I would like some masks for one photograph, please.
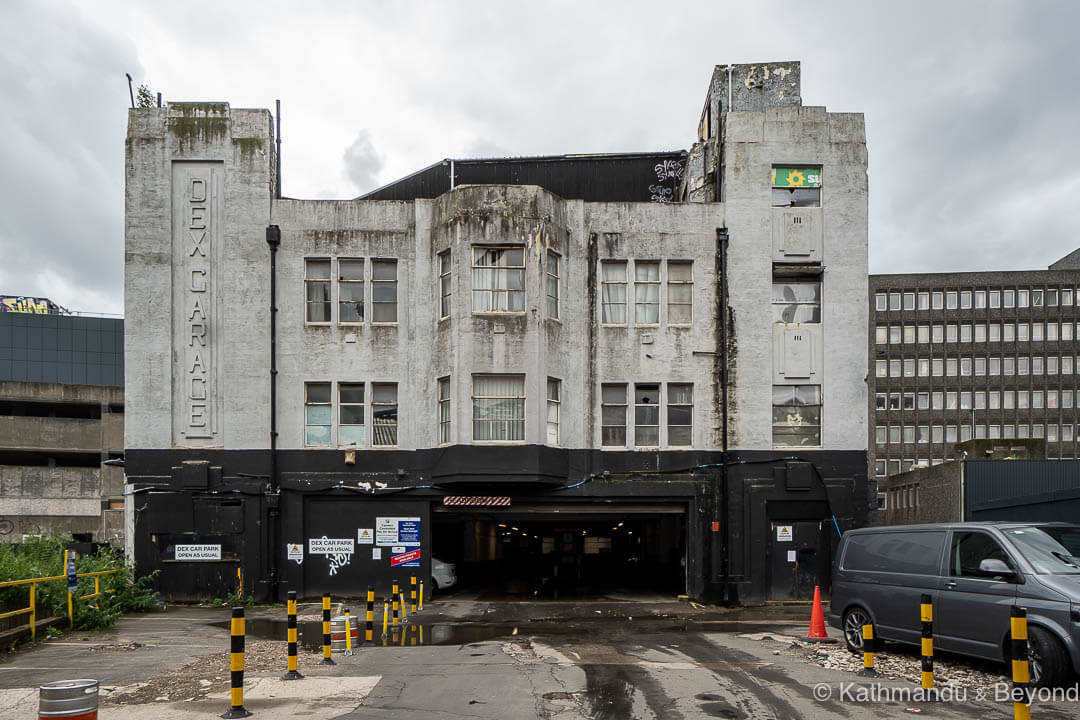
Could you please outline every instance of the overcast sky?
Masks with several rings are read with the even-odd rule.
[[[685,149],[692,142],[713,65],[801,59],[803,103],[866,115],[870,164],[870,265],[872,273],[1042,268],[1080,246],[1075,230],[1080,190],[1080,55],[1075,38],[1080,22],[1080,2],[828,2],[528,2],[202,2],[68,2],[61,0],[2,0],[0,18],[0,294],[46,296],[73,310],[122,312],[124,139],[129,101],[125,71],[169,100],[226,100],[236,107],[283,108],[283,193],[296,198],[351,198],[444,158]]]

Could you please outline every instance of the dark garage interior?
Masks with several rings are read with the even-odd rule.
[[[459,581],[453,593],[476,595],[480,600],[519,599],[602,599],[622,594],[649,593],[675,596],[685,592],[686,523],[684,506],[628,506],[570,507],[555,505],[517,506],[511,511],[466,511],[437,508],[432,514],[433,557],[455,565]]]

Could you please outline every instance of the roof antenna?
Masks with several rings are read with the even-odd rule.
[[[135,109],[135,104],[133,92],[133,85],[132,87],[133,79],[129,73],[125,73],[128,82],[129,90],[129,94],[131,102],[131,107]]]

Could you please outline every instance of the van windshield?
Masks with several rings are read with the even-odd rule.
[[[1080,526],[1072,527],[1030,527],[1009,529],[1004,531],[1014,545],[1032,565],[1038,574],[1080,574]]]

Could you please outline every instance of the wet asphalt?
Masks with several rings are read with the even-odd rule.
[[[374,643],[362,643],[349,658],[337,654],[335,667],[300,667],[308,676],[370,677],[374,687],[334,719],[552,718],[571,720],[719,718],[887,718],[915,714],[943,718],[1010,718],[1013,714],[1011,703],[970,697],[935,704],[906,699],[913,688],[901,681],[875,682],[808,663],[789,649],[792,638],[805,636],[809,611],[806,607],[737,610],[695,606],[669,598],[648,595],[556,602],[492,602],[461,593],[444,596],[382,639],[380,606],[377,610]],[[30,688],[54,680],[97,676],[104,684],[125,685],[177,670],[197,655],[223,651],[228,646],[227,608],[170,607],[165,613],[126,617],[108,633],[69,635],[0,658],[0,689]],[[285,621],[281,608],[249,608],[248,636],[285,640]],[[1080,705],[1067,701],[1036,706],[1032,717],[1060,719],[1080,717]],[[300,643],[314,648],[321,644],[321,623],[300,622]],[[145,708],[147,717],[210,717],[182,708]],[[92,648],[127,642],[140,643],[134,652],[95,654]],[[318,606],[301,604],[301,616],[317,617]],[[278,718],[270,706],[253,717]]]

